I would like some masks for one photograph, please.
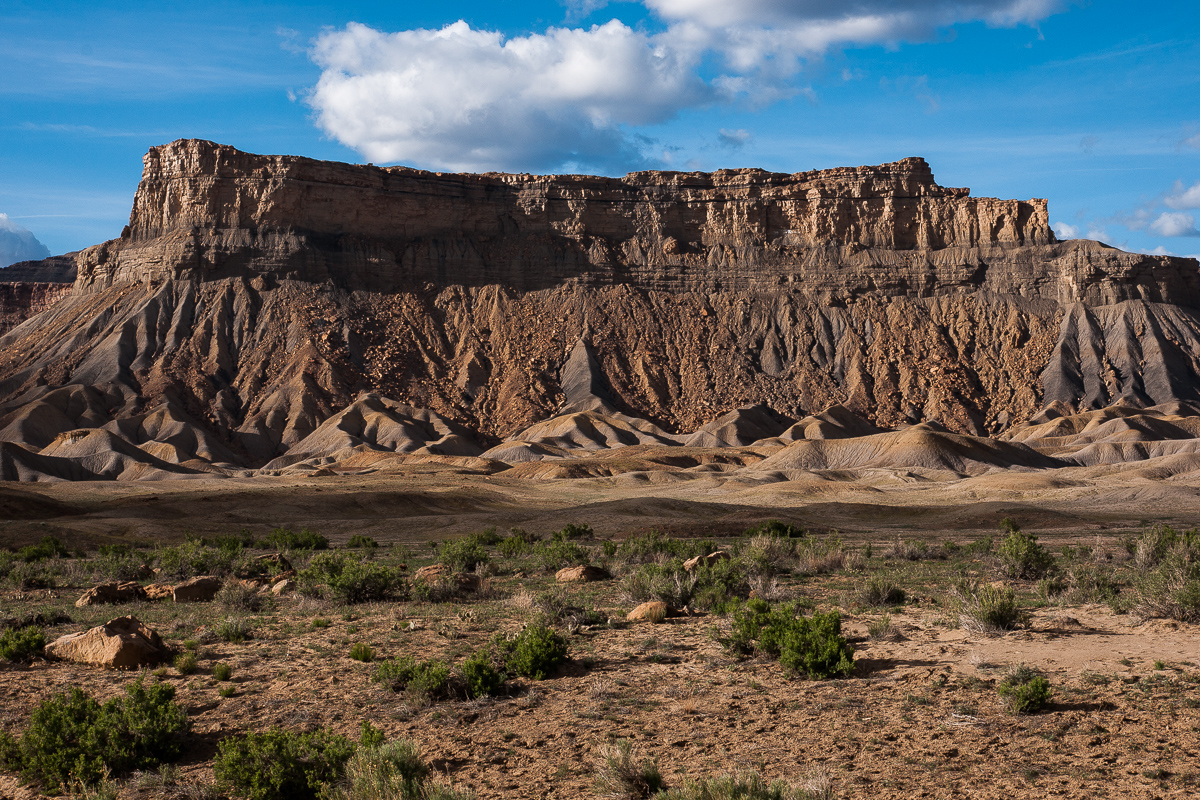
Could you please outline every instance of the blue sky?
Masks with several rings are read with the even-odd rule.
[[[1049,199],[1052,222],[1063,237],[1085,236],[1136,251],[1200,254],[1200,8],[1193,0],[1144,3],[1056,0],[674,0],[388,3],[40,3],[0,0],[0,213],[34,233],[56,254],[116,237],[127,220],[146,148],[182,137],[208,138],[251,151],[443,169],[618,173],[645,168],[704,169],[751,166],[786,172],[924,156],[943,185],[971,187],[974,195]]]

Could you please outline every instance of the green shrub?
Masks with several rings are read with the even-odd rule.
[[[998,553],[1001,563],[1003,573],[1009,577],[1020,579],[1036,579],[1045,577],[1057,568],[1053,554],[1039,543],[1035,535],[1021,531],[1015,522],[1006,518],[1001,524],[1010,533],[1002,540]]]
[[[340,784],[328,787],[322,795],[323,800],[470,800],[475,796],[469,792],[461,792],[447,785],[429,780],[430,769],[421,758],[415,742],[404,739],[360,748],[346,764],[345,777]]]
[[[896,585],[888,576],[874,575],[856,590],[853,596],[854,601],[861,605],[874,607],[899,605],[904,603],[906,599],[906,592]]]
[[[6,736],[0,738],[0,758],[7,769],[18,771],[28,780],[39,780],[54,788],[65,787],[75,780],[87,785],[96,784],[108,774],[121,775],[136,770],[145,770],[178,758],[183,750],[183,738],[190,728],[186,712],[173,702],[174,688],[165,682],[147,688],[141,679],[126,687],[126,696],[111,699],[102,705],[77,688],[45,701],[33,713],[29,725],[19,740]]]
[[[373,677],[375,681],[383,684],[395,692],[404,692],[431,700],[443,699],[451,695],[450,669],[447,663],[434,659],[417,662],[412,656],[404,656],[394,660],[380,662]]]
[[[1047,679],[1029,667],[1021,665],[1010,672],[998,686],[998,693],[1004,699],[1009,710],[1015,714],[1035,713],[1045,707],[1050,701],[1052,690]]]
[[[278,550],[326,550],[329,546],[328,539],[323,535],[303,527],[299,533],[285,527],[280,527],[270,531],[265,540],[265,544]]]
[[[553,533],[551,538],[555,541],[569,541],[579,539],[595,539],[595,534],[588,524],[579,525],[571,523],[567,525],[562,529]]]
[[[1092,603],[1113,604],[1121,593],[1121,587],[1113,578],[1112,570],[1103,566],[1082,564],[1072,568],[1067,575],[1068,599],[1073,604]]]
[[[198,668],[198,661],[196,655],[192,652],[187,652],[179,654],[175,658],[173,664],[178,674],[185,676],[195,673]]]
[[[965,628],[983,633],[990,633],[1014,629],[1020,622],[1022,616],[1017,606],[1014,592],[1011,587],[986,584],[981,586],[968,583],[962,583],[954,589],[959,601],[960,611],[960,625]]]
[[[745,564],[742,560],[722,560],[710,565],[702,564],[690,572],[683,569],[683,563],[678,558],[659,564],[644,564],[623,578],[620,585],[629,599],[635,602],[658,600],[677,608],[692,606],[709,610],[722,610],[732,599],[748,597],[750,586]]]
[[[123,582],[127,581],[138,580],[146,576],[147,562],[151,559],[147,554],[133,549],[126,545],[112,545],[110,546],[101,546],[99,554],[92,564],[94,572],[104,580]]]
[[[390,598],[404,582],[400,571],[369,561],[362,561],[344,553],[322,553],[313,557],[307,566],[298,573],[297,580],[301,591],[308,594],[316,594],[321,586],[330,598],[349,604],[378,601]]]
[[[772,519],[746,529],[742,535],[746,537],[752,537],[758,535],[763,535],[786,538],[803,538],[808,536],[808,531],[802,527],[795,526],[776,519]]]
[[[699,540],[691,539],[675,539],[655,530],[644,534],[631,536],[617,546],[614,555],[621,561],[628,564],[659,562],[669,558],[685,560],[698,555],[706,555],[718,549],[716,543],[710,539]]]
[[[338,781],[344,772],[345,765],[355,751],[355,745],[346,738],[322,729],[311,733],[295,733],[278,729],[272,729],[261,733],[250,733],[243,737],[230,737],[220,740],[214,764],[214,773],[220,785],[250,800],[316,800],[324,785]]]
[[[480,542],[471,536],[460,539],[441,543],[438,550],[438,560],[456,572],[473,571],[478,565],[489,563],[490,557]]]
[[[734,552],[745,565],[748,573],[757,576],[770,576],[787,570],[794,560],[796,553],[797,541],[788,537],[762,533],[758,533],[739,543]]]
[[[356,534],[349,539],[346,545],[347,549],[375,549],[379,547],[378,542],[371,537],[360,534]]]
[[[627,739],[621,739],[604,749],[603,754],[604,760],[597,769],[596,778],[596,790],[601,796],[615,798],[649,798],[666,787],[656,760],[648,758],[639,763],[635,761],[632,752],[632,743]]]
[[[504,558],[515,558],[524,554],[530,550],[531,546],[525,539],[513,536],[509,536],[501,540],[497,547],[499,554]]]
[[[1187,560],[1195,561],[1200,553],[1195,552],[1200,548],[1200,532],[1196,528],[1181,532],[1167,525],[1156,525],[1142,531],[1137,540],[1126,541],[1125,546],[1132,556],[1135,566],[1143,570],[1154,568],[1175,550]]]
[[[351,659],[366,663],[368,663],[374,660],[374,653],[371,647],[364,643],[357,643],[350,648],[349,655]]]
[[[545,679],[567,658],[567,639],[545,625],[535,624],[526,627],[512,640],[504,644],[506,655],[505,662],[507,670],[514,674],[537,680]]]
[[[464,660],[460,668],[466,683],[467,692],[470,697],[479,697],[499,694],[505,680],[505,676],[494,668],[490,651],[485,649],[478,651]]]
[[[498,530],[495,526],[490,526],[469,536],[482,546],[493,546],[497,545],[505,538]]]
[[[227,612],[254,613],[261,611],[266,606],[267,598],[256,588],[231,579],[226,581],[216,595],[214,599],[217,605]]]
[[[231,680],[232,675],[232,668],[228,663],[220,662],[213,666],[212,673],[214,679],[222,682]]]
[[[810,617],[797,616],[796,603],[786,603],[773,610],[764,600],[752,599],[734,610],[730,636],[719,640],[731,653],[744,654],[757,651],[776,658],[793,674],[819,679],[848,675],[853,669],[853,648],[841,635],[841,619],[837,612],[815,613]]]
[[[215,636],[226,642],[236,644],[241,643],[252,637],[253,628],[251,623],[247,618],[229,616],[213,628]]]
[[[29,545],[19,548],[16,553],[16,558],[27,563],[32,563],[51,559],[56,557],[63,558],[69,557],[70,553],[64,544],[55,537],[46,535],[37,545]]]
[[[1165,557],[1154,569],[1138,577],[1135,584],[1137,595],[1133,610],[1141,616],[1148,618],[1167,618],[1190,622],[1200,621],[1200,562],[1191,560],[1186,553],[1172,552]]]
[[[7,629],[0,637],[0,659],[11,661],[28,661],[37,656],[41,655],[46,642],[42,629],[32,626],[16,629]]]
[[[546,572],[554,572],[566,567],[590,564],[592,559],[590,550],[572,541],[556,540],[549,542],[539,542],[533,547],[531,557],[537,569]]]
[[[154,553],[163,578],[181,580],[201,575],[225,575],[231,573],[238,554],[227,549],[215,548],[191,539],[179,545],[160,548]]]

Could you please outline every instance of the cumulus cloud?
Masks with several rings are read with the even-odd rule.
[[[1172,237],[1200,237],[1200,230],[1196,229],[1194,216],[1183,212],[1164,212],[1148,225],[1150,230],[1163,236]]]
[[[51,256],[50,252],[29,230],[14,222],[5,213],[0,213],[0,269],[21,261],[42,259]]]
[[[1052,224],[1052,228],[1058,238],[1064,240],[1080,238],[1082,231],[1080,227],[1061,222],[1056,222]]]
[[[721,145],[733,149],[739,149],[752,139],[752,135],[750,132],[743,129],[729,130],[731,129],[720,129],[718,133],[718,140]]]
[[[663,25],[658,32],[634,29],[615,19],[589,28],[552,27],[541,33],[509,38],[458,21],[439,30],[419,29],[388,33],[355,23],[320,35],[309,54],[323,72],[308,98],[324,131],[372,161],[459,170],[512,169],[547,170],[566,166],[613,171],[654,163],[650,142],[636,129],[670,120],[682,110],[735,101],[764,104],[799,95],[815,98],[811,90],[794,85],[794,78],[808,62],[837,47],[926,40],[948,26],[973,20],[1000,26],[1032,24],[1064,7],[1067,0],[857,0],[847,3],[801,0],[640,0]],[[601,0],[567,0],[573,13],[591,13],[607,4]],[[916,92],[919,101],[936,110],[937,97],[927,91]]]
[[[1200,181],[1185,189],[1181,181],[1177,181],[1172,192],[1165,197],[1164,202],[1168,207],[1175,209],[1200,209]]]

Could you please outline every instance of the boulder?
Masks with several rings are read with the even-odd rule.
[[[295,581],[288,579],[284,579],[276,582],[271,588],[272,595],[280,596],[291,593],[295,587]]]
[[[449,568],[445,565],[441,564],[435,564],[420,568],[414,575],[414,580],[421,580],[427,582],[435,582],[450,572]]]
[[[174,587],[168,584],[151,584],[143,588],[147,600],[155,601],[173,597]]]
[[[45,654],[49,658],[121,669],[131,669],[164,662],[170,660],[171,654],[159,635],[132,616],[117,618],[85,632],[66,635],[45,646]]]
[[[106,604],[113,604],[131,602],[146,599],[147,595],[145,591],[138,583],[131,581],[126,582],[112,582],[98,585],[86,591],[76,602],[77,607]]]
[[[678,612],[670,608],[666,603],[659,601],[648,601],[638,606],[626,615],[629,622],[647,621],[656,624],[671,616],[677,616]]]
[[[199,576],[174,586],[173,596],[175,602],[207,602],[213,600],[222,585],[221,579],[214,576]]]
[[[610,579],[610,574],[603,568],[587,565],[563,568],[556,573],[556,581],[560,583],[579,582],[589,582]]]
[[[695,570],[702,564],[712,566],[721,561],[725,561],[730,560],[731,556],[728,552],[718,551],[704,556],[697,556],[685,561],[683,566],[686,571],[690,572]]]
[[[482,576],[472,573],[457,573],[452,576],[455,588],[460,592],[467,593],[479,592],[483,587],[484,583]]]

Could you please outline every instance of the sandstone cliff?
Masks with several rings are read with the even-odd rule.
[[[1200,271],[1195,260],[1129,254],[1091,241],[1056,242],[1042,201],[996,200],[938,186],[924,160],[790,175],[746,170],[699,173],[635,173],[619,179],[582,176],[456,175],[248,154],[208,142],[182,141],[151,150],[123,237],[78,253],[78,275],[71,296],[0,340],[0,441],[26,442],[36,428],[45,449],[58,433],[139,418],[168,406],[174,420],[212,437],[246,468],[284,456],[336,415],[335,429],[309,441],[397,450],[396,439],[344,428],[366,418],[410,432],[411,448],[458,457],[511,439],[524,457],[571,442],[681,437],[741,405],[761,404],[793,422],[837,403],[885,428],[932,419],[965,434],[996,434],[1055,400],[1076,408],[1200,401]],[[592,433],[521,434],[563,410]],[[175,438],[170,463],[208,462]],[[388,411],[375,401],[345,417],[363,391],[400,404]],[[580,385],[591,399],[582,407],[569,395]],[[161,442],[153,428],[139,446]]]

